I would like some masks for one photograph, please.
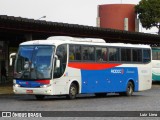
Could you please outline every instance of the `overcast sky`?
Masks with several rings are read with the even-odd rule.
[[[33,19],[38,19],[55,22],[59,22],[75,24],[92,26],[96,26],[97,8],[98,5],[105,4],[138,4],[140,0],[0,0],[0,15],[5,15],[18,17],[20,16],[21,17]],[[152,32],[150,33],[158,32],[155,29],[151,31],[147,31],[143,29],[140,28],[140,31],[145,32]],[[41,18],[42,16],[46,16],[46,18]]]

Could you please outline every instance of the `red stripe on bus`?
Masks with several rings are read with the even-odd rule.
[[[121,65],[122,64],[115,64],[111,63],[113,64],[105,63],[87,63],[75,62],[71,62],[67,65],[70,67],[79,69],[88,70],[99,70],[111,68]]]
[[[38,82],[42,84],[50,84],[50,80],[36,80],[36,82]]]

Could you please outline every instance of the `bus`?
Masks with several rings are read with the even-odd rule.
[[[94,94],[97,96],[105,96],[109,93],[118,93],[121,95],[131,96],[135,92],[147,90],[151,88],[152,83],[151,60],[151,50],[150,46],[146,45],[138,45],[119,43],[106,43],[105,40],[96,38],[79,38],[67,36],[54,36],[49,38],[46,40],[36,40],[24,42],[19,45],[19,49],[16,57],[14,71],[13,90],[15,94],[25,94],[34,95],[36,99],[44,99],[46,96],[51,95],[56,96],[61,95],[65,95],[69,99],[75,99],[78,94]]]
[[[157,82],[160,81],[160,48],[158,47],[152,47],[152,80],[153,82]]]

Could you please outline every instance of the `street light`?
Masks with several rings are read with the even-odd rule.
[[[38,19],[39,20],[43,18],[46,18],[46,16],[43,16]]]

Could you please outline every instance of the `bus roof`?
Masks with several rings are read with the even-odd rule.
[[[50,37],[45,40],[36,40],[24,42],[19,45],[55,45],[57,46],[61,44],[70,44],[89,45],[110,46],[125,47],[129,47],[144,48],[150,48],[150,46],[148,45],[138,44],[134,44],[118,43],[106,43],[105,40],[96,38],[79,38],[67,36],[52,36],[54,37]]]
[[[98,43],[106,43],[105,40],[97,38],[79,38],[67,36],[55,36],[47,38],[47,40],[58,40],[65,41],[68,40],[66,41],[80,42],[85,42]]]

